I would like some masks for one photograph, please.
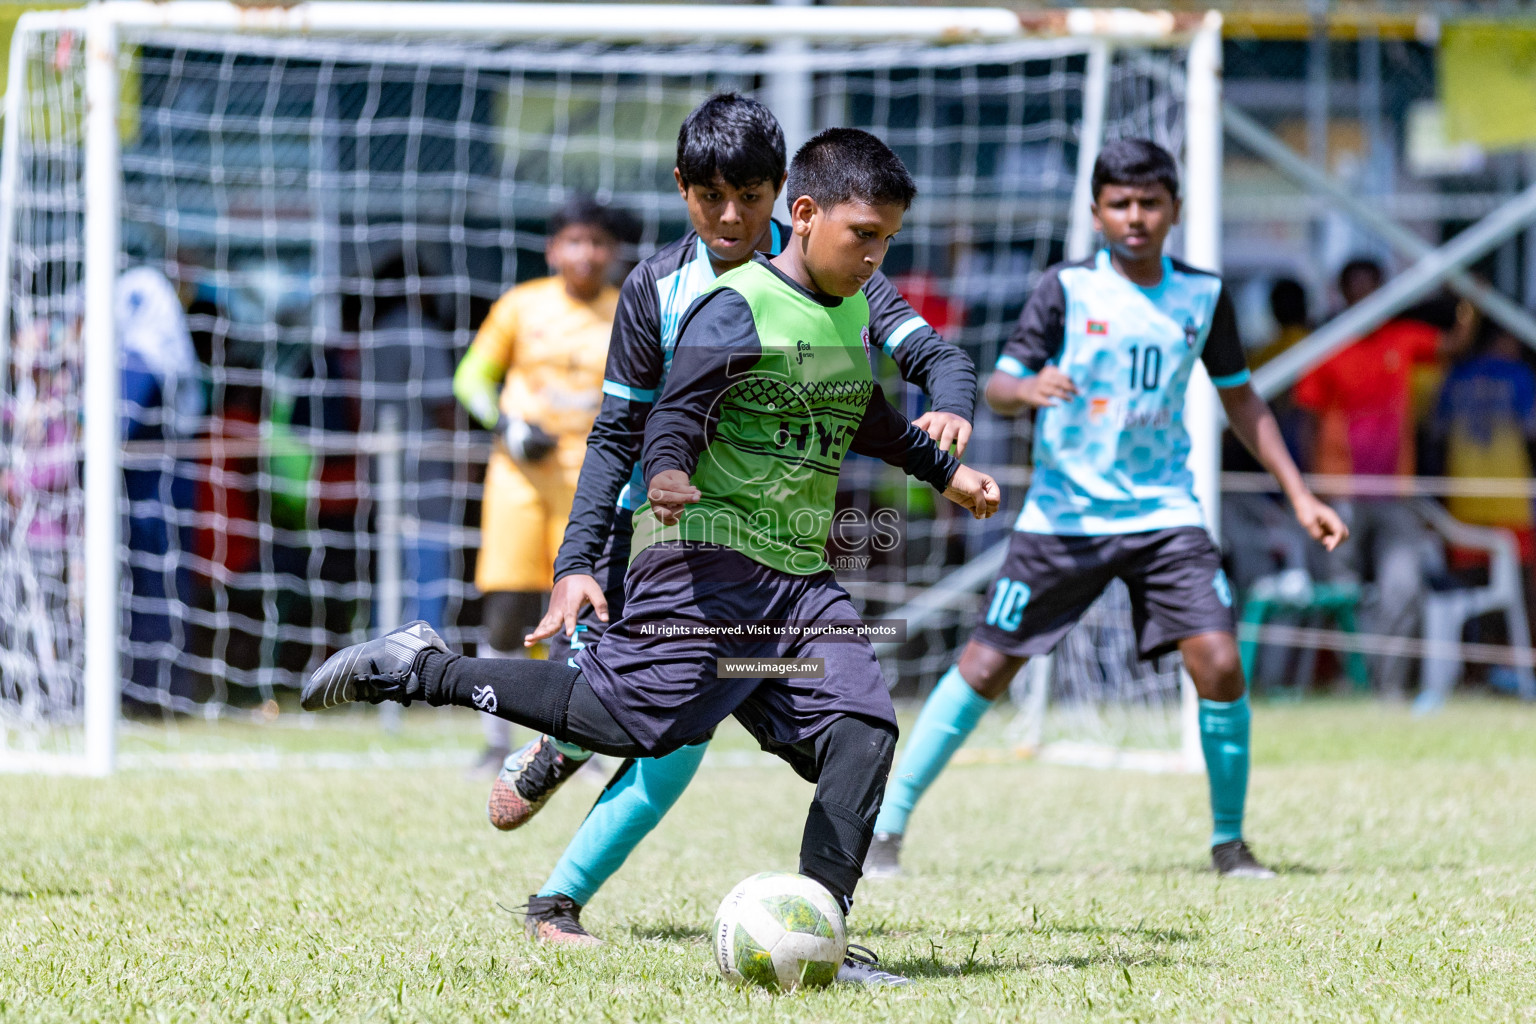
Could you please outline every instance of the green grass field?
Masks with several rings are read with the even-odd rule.
[[[861,886],[849,932],[916,983],[898,991],[825,990],[787,996],[737,991],[719,980],[705,936],[717,901],[737,880],[760,869],[792,868],[809,788],[778,763],[757,758],[734,726],[674,813],[585,913],[586,924],[609,941],[597,950],[557,950],[528,943],[511,913],[542,880],[598,790],[579,778],[526,830],[502,836],[484,822],[482,784],[463,781],[456,766],[474,745],[474,722],[458,715],[410,712],[401,735],[380,739],[368,718],[342,714],[310,728],[182,727],[172,739],[139,729],[124,736],[124,752],[218,750],[239,742],[290,768],[131,770],[105,781],[9,776],[0,791],[0,1019],[8,1021],[864,1021],[1119,1020],[1536,1021],[1536,709],[1505,702],[1459,704],[1428,723],[1371,704],[1329,703],[1258,707],[1249,837],[1284,873],[1276,883],[1222,883],[1207,871],[1204,779],[1103,772],[1020,763],[956,765],[936,786],[912,823],[904,880]],[[390,767],[338,769],[293,753],[376,750]]]

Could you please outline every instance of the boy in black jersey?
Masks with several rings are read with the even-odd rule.
[[[778,255],[790,231],[772,218],[773,203],[786,177],[784,135],[769,109],[753,99],[732,93],[711,97],[692,112],[679,128],[675,178],[694,230],[643,261],[624,283],[609,349],[602,408],[590,435],[568,528],[557,559],[549,612],[528,641],[550,638],[551,658],[564,661],[601,635],[604,625],[622,614],[634,508],[645,498],[637,471],[646,421],[667,374],[684,311],[722,274],[748,261],[755,252]],[[530,899],[527,924],[530,935],[548,941],[586,943],[596,941],[578,922],[580,910],[679,798],[697,770],[708,740],[661,757],[624,763],[586,819],[543,887]],[[879,272],[862,289],[870,307],[870,339],[895,361],[904,378],[930,394],[932,410],[916,421],[942,448],[964,452],[975,402],[975,370],[965,353],[946,342],[904,300]],[[522,826],[585,760],[586,751],[541,737],[512,755],[492,788],[488,814],[498,829]]]
[[[817,785],[801,847],[800,868],[849,908],[897,733],[894,712],[868,639],[825,629],[858,620],[824,557],[840,465],[849,450],[876,457],[928,483],[981,519],[996,512],[996,481],[961,465],[887,403],[868,366],[870,313],[862,288],[878,268],[916,189],[898,158],[879,139],[854,129],[830,129],[803,146],[791,171],[795,243],[771,262],[760,257],[732,272],[689,308],[680,330],[676,373],[661,396],[643,444],[647,502],[635,514],[647,526],[626,575],[630,606],[602,641],[578,652],[575,665],[460,658],[421,621],[335,654],[305,685],[302,704],[311,711],[355,701],[410,700],[477,708],[611,754],[634,757],[668,754],[733,714],[768,748]],[[737,653],[748,658],[811,659],[810,671],[767,680],[731,674],[724,660]],[[869,985],[904,982],[855,957],[844,963],[837,977]],[[741,640],[708,631],[721,623],[768,626],[769,636],[746,627]],[[686,628],[676,640],[654,627],[671,623]]]

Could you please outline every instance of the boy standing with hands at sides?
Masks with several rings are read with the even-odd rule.
[[[823,557],[841,463],[849,450],[880,458],[933,486],[980,518],[995,513],[999,495],[995,480],[959,464],[887,403],[868,366],[869,309],[861,289],[879,267],[917,189],[897,156],[874,136],[855,129],[830,129],[813,138],[796,156],[789,173],[793,238],[773,261],[760,256],[723,277],[685,315],[667,383],[647,423],[642,463],[648,500],[638,511],[623,614],[598,642],[576,651],[574,663],[470,659],[453,655],[424,622],[335,654],[306,684],[302,704],[311,711],[352,701],[413,700],[480,708],[591,750],[622,757],[651,756],[680,748],[733,714],[768,749],[818,786],[805,825],[799,868],[850,908],[897,737],[894,712],[871,645],[864,637],[821,639],[810,626],[857,622],[857,613]],[[718,664],[721,657],[824,659],[821,677],[735,678]],[[665,637],[653,627],[661,621],[686,626],[781,621],[796,627],[737,641],[693,627]],[[900,982],[854,957],[843,967],[850,980]]]
[[[1200,697],[1199,720],[1214,822],[1210,853],[1215,871],[1231,877],[1274,877],[1250,852],[1242,833],[1249,763],[1250,712],[1236,639],[1232,592],[1193,490],[1182,409],[1196,359],[1205,363],[1235,434],[1280,484],[1301,526],[1330,552],[1349,535],[1339,516],[1310,492],[1288,452],[1270,409],[1251,387],[1231,299],[1219,276],[1168,258],[1162,248],[1180,213],[1178,170],[1170,153],[1148,140],[1127,139],[1106,144],[1093,169],[1094,220],[1107,245],[1089,259],[1050,268],[1031,296],[985,390],[988,405],[1003,416],[1035,408],[1034,473],[1003,569],[989,591],[984,621],[926,702],[892,779],[865,870],[871,877],[896,875],[908,816],[920,797],[1030,656],[1049,654],[1114,577],[1127,583],[1142,658],[1178,649]]]

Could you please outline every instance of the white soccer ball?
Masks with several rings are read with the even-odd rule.
[[[802,986],[820,987],[832,983],[847,951],[844,915],[835,898],[820,884],[804,875],[782,872],[763,872],[745,879],[723,899],[714,920],[715,957],[724,977],[738,984],[790,991]]]

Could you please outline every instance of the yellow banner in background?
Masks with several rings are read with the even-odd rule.
[[[1473,142],[1488,150],[1523,148],[1536,143],[1536,22],[1484,21],[1447,22],[1442,26],[1439,53],[1439,85],[1447,135],[1454,142]]]

